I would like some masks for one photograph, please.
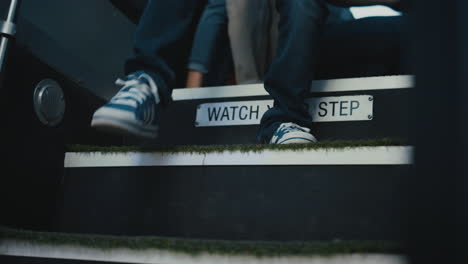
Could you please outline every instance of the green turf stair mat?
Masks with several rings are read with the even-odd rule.
[[[65,158],[65,168],[92,167],[131,167],[154,166],[227,166],[231,165],[244,166],[262,165],[266,166],[313,165],[386,165],[395,164],[399,165],[411,163],[412,148],[403,144],[401,140],[389,139],[382,139],[378,140],[344,141],[327,141],[314,144],[264,145],[225,145],[158,147],[110,146],[105,147],[76,145],[68,147],[68,152]]]
[[[109,236],[85,234],[53,233],[28,231],[2,227],[0,231],[0,255],[30,257],[69,259],[78,260],[133,263],[292,263],[343,263],[406,263],[407,250],[405,244],[387,241],[352,241],[302,242],[252,241],[206,240],[144,236],[144,237]]]
[[[222,152],[226,151],[230,152],[234,151],[247,152],[259,152],[265,150],[292,151],[328,149],[339,149],[365,147],[398,146],[403,146],[408,144],[403,139],[393,138],[381,138],[383,139],[367,140],[343,140],[325,141],[312,144],[286,144],[282,145],[268,144],[253,144],[231,145],[196,145],[174,146],[108,146],[86,145],[68,145],[67,152],[89,153],[93,152],[111,153],[147,152],[181,153],[183,152],[192,153],[207,153]]]

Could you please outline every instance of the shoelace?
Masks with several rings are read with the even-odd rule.
[[[310,129],[305,127],[302,127],[294,123],[287,123],[281,125],[278,132],[282,134],[284,134],[290,132],[294,132],[299,130],[300,131],[310,133]]]
[[[122,87],[116,97],[114,97],[113,101],[117,103],[123,101],[130,99],[134,100],[139,103],[137,104],[142,104],[144,100],[149,94],[142,89],[140,88],[136,88],[139,83],[139,81],[135,79],[131,80],[127,80],[117,79],[116,84]],[[124,90],[128,88],[130,87],[131,88],[125,91]]]
[[[137,107],[140,105],[144,105],[146,100],[152,95],[154,96],[156,105],[160,102],[156,85],[150,76],[146,74],[142,74],[138,76],[129,76],[127,80],[117,79],[115,84],[122,87],[117,95],[112,100],[114,103],[130,105]],[[151,107],[145,107],[140,110],[141,115],[140,117],[142,121],[146,123],[150,123],[153,121],[155,114],[155,109],[151,103]],[[148,104],[145,105],[149,106]]]
[[[280,125],[280,126],[275,132],[272,139],[273,141],[277,142],[286,134],[290,132],[295,132],[299,131],[303,132],[310,133],[310,129],[308,128],[302,127],[294,123],[284,123]]]
[[[137,76],[139,77],[133,76],[129,76],[127,80],[120,79],[120,78],[116,80],[115,84],[122,87],[117,95],[113,100],[121,100],[129,97],[135,100],[140,104],[142,104],[147,96],[152,95],[154,96],[156,105],[160,103],[160,100],[156,84],[154,82],[150,76],[144,73]],[[144,79],[149,87],[149,89],[141,89],[140,85],[141,85],[142,80],[139,79]],[[130,87],[132,87],[127,91],[122,91]]]

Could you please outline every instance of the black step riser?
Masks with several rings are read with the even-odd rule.
[[[64,232],[90,233],[124,235],[152,235],[178,237],[238,240],[279,240],[283,241],[344,239],[349,240],[398,240],[406,238],[406,209],[410,166],[299,166],[281,167],[255,166],[249,167],[217,166],[211,167],[93,168],[67,169],[63,187],[63,199],[60,230]]]

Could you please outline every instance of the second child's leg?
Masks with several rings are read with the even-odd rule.
[[[216,55],[227,48],[228,44],[227,25],[228,21],[226,9],[226,0],[209,0],[205,8],[198,24],[188,64],[189,73],[188,75],[186,88],[201,87],[203,83],[206,74],[210,72],[216,72],[211,70],[221,67],[224,58],[217,58]],[[218,63],[221,65],[213,65]]]
[[[262,83],[265,71],[265,66],[269,61],[270,36],[269,32],[272,20],[272,0],[226,0],[229,21],[228,28],[237,83],[241,84]]]

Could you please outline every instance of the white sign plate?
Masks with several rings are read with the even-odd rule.
[[[197,111],[195,125],[197,127],[224,126],[255,125],[259,124],[262,116],[267,110],[273,106],[273,100],[259,100],[255,101],[239,101],[233,102],[211,103],[202,104],[198,106]],[[314,122],[331,122],[354,121],[368,121],[373,119],[373,96],[367,95],[359,95],[357,96],[347,96],[329,97],[311,98],[307,100],[312,118]]]

